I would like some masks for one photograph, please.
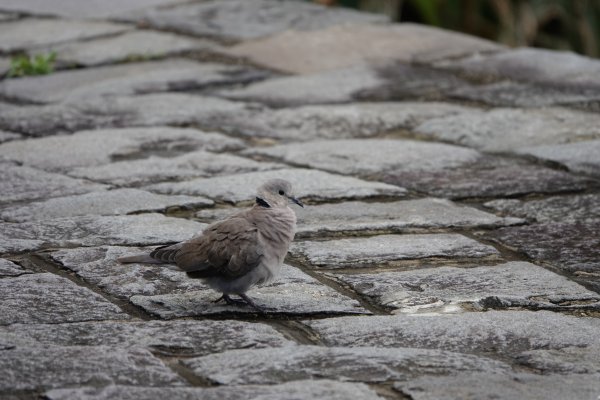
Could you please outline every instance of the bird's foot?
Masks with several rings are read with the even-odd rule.
[[[243,294],[239,294],[239,295],[245,302],[256,310],[262,313],[266,313],[266,309],[258,305],[251,299],[245,294],[241,293]]]
[[[224,300],[228,305],[245,306],[249,306],[262,313],[266,313],[266,310],[262,307],[258,305],[251,299],[247,295],[243,294],[238,294],[242,300],[238,300],[232,299],[228,294],[224,294],[213,302],[216,303]]]

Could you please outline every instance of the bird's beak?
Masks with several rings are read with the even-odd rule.
[[[294,203],[303,208],[304,208],[304,206],[302,202],[296,198],[294,197],[288,197],[289,200]]]

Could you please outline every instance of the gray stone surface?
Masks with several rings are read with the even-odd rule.
[[[28,271],[24,269],[19,265],[5,259],[0,259],[0,277],[15,276],[31,273],[33,271]]]
[[[551,108],[525,110],[500,108],[487,111],[473,110],[453,115],[428,120],[415,128],[418,133],[437,140],[441,140],[489,151],[499,152],[506,151],[518,151],[524,147],[551,144],[559,144],[574,140],[600,137],[600,115],[555,107]]]
[[[66,101],[74,102],[84,98],[112,95],[129,95],[171,91],[196,90],[218,85],[242,83],[265,77],[265,74],[253,68],[212,63],[199,63],[182,59],[169,59],[169,60],[153,61],[106,66],[90,69],[82,69],[61,71],[48,75],[0,81],[0,95],[10,98],[35,103],[48,103]]]
[[[426,314],[360,317],[345,317],[304,321],[317,335],[326,346],[349,347],[371,346],[376,347],[409,347],[439,349],[467,353],[487,353],[502,357],[514,357],[524,351],[542,349],[560,349],[577,346],[583,351],[590,347],[599,344],[600,340],[596,334],[600,325],[600,320],[592,318],[581,318],[548,311],[533,312],[520,310],[512,311],[469,312],[458,314]]]
[[[116,245],[153,245],[186,240],[203,229],[205,225],[183,219],[166,217],[160,214],[143,214],[139,215],[113,216],[87,216],[50,219],[31,222],[5,224],[1,225],[0,234],[0,252],[16,252],[39,247],[58,247]]]
[[[427,229],[468,228],[475,227],[482,228],[495,227],[520,223],[523,221],[517,218],[500,218],[471,207],[460,206],[445,199],[427,198],[421,199],[381,203],[369,202],[347,202],[331,204],[313,205],[304,209],[296,210],[298,220],[297,235],[304,236],[312,236],[332,234],[353,233],[357,234],[379,232],[404,232],[419,231]],[[211,222],[225,217],[239,210],[226,208],[217,208],[213,209],[201,210],[195,216],[203,221]]]
[[[497,374],[475,373],[462,373],[446,377],[424,377],[394,385],[396,390],[414,400],[435,400],[443,398],[449,400],[477,399],[486,400],[502,400],[525,399],[531,400],[562,399],[595,399],[600,391],[599,375],[571,375],[567,376],[543,375],[528,373]]]
[[[244,154],[267,156],[290,163],[321,169],[348,175],[352,174],[371,175],[400,170],[442,170],[460,166],[477,161],[482,155],[475,150],[446,144],[409,140],[379,139],[350,139],[344,140],[312,141],[308,143],[280,145],[270,147],[247,149]]]
[[[136,189],[117,189],[109,191],[103,191],[65,197],[61,197],[33,203],[23,206],[10,207],[0,211],[0,218],[10,222],[19,222],[89,215],[119,215],[140,212],[160,212],[172,207],[183,208],[192,208],[212,205],[213,201],[200,197],[159,195]]]
[[[238,150],[244,148],[244,144],[241,140],[233,138],[214,132],[207,132],[191,128],[159,127],[152,127],[112,129],[103,129],[78,132],[72,135],[53,136],[34,140],[14,142],[0,145],[0,157],[30,166],[47,170],[68,172],[76,167],[102,165],[121,160],[146,158],[152,155],[173,156],[193,150],[219,151]]]
[[[8,325],[16,323],[54,323],[88,321],[111,319],[126,319],[131,318],[117,307],[89,289],[79,286],[67,279],[48,273],[39,273],[37,274],[28,274],[17,277],[0,279],[0,325]]]
[[[583,194],[581,195],[575,195],[557,196],[536,200],[525,201],[514,199],[503,199],[495,200],[485,203],[485,206],[503,214],[529,219],[538,222],[570,222],[583,221],[589,219],[600,219],[600,195],[596,194]]]
[[[518,358],[519,364],[549,373],[576,374],[596,374],[600,378],[600,344],[593,346],[584,348],[580,347],[572,347],[560,349],[546,350],[545,349],[533,350],[522,353]],[[597,387],[600,389],[600,382]]]
[[[185,4],[176,7],[148,9],[122,16],[121,19],[135,21],[140,19],[153,27],[169,30],[175,30],[189,34],[201,36],[212,36],[225,39],[251,39],[289,30],[300,31],[321,29],[329,26],[348,23],[380,23],[387,22],[387,18],[381,15],[361,13],[352,10],[340,8],[327,8],[314,4],[299,2],[260,0],[220,0]]]
[[[469,55],[474,53],[499,51],[501,47],[491,42],[457,33],[420,25],[404,23],[392,25],[364,25],[348,24],[310,32],[289,31],[260,40],[246,42],[233,47],[229,50],[229,54],[246,57],[256,63],[287,72],[304,74],[326,70],[334,70],[372,60],[393,60],[426,62]]]
[[[436,257],[445,259],[495,257],[499,255],[498,251],[494,248],[458,234],[426,234],[414,235],[382,235],[365,238],[355,238],[324,241],[310,241],[296,242],[292,244],[290,251],[294,256],[307,260],[310,265],[321,268],[349,268],[391,265],[400,261]]]
[[[293,380],[304,379],[316,376],[327,379],[339,379],[343,377],[345,381],[382,382],[394,380],[409,380],[420,375],[451,375],[462,372],[476,371],[497,372],[507,371],[508,365],[494,360],[445,351],[404,348],[387,349],[371,347],[343,348],[338,347],[328,348],[316,346],[298,346],[292,349],[288,348],[252,350],[234,350],[183,361],[197,375],[215,383],[226,385],[237,384],[274,384]]]
[[[142,349],[112,349],[108,347],[73,346],[69,347],[53,347],[25,347],[1,351],[0,364],[0,369],[7,372],[0,375],[0,390],[29,390],[36,389],[40,390],[73,386],[75,387],[93,382],[98,385],[105,385],[116,384],[129,385],[184,386],[184,381],[149,352]]]
[[[229,154],[216,154],[200,150],[182,155],[168,158],[153,156],[140,160],[122,161],[99,166],[75,168],[69,174],[75,177],[87,178],[93,181],[122,185],[140,185],[166,181],[170,183],[192,178],[209,177],[245,173],[249,172],[271,170],[285,167],[284,165],[266,162],[259,162]]]
[[[519,150],[518,153],[530,155],[542,160],[555,162],[563,164],[571,171],[588,174],[600,177],[600,139],[598,140],[592,140],[556,145],[550,145],[531,147]]]
[[[10,344],[12,338],[16,338],[16,345],[23,344],[27,341],[38,345],[55,346],[109,346],[124,349],[135,347],[141,347],[164,354],[185,355],[204,355],[233,349],[275,347],[295,344],[288,340],[269,325],[231,320],[227,321],[202,321],[181,320],[175,321],[113,322],[115,321],[54,324],[15,324],[0,328],[0,341]]]
[[[555,310],[564,309],[600,309],[600,296],[565,278],[528,262],[509,262],[493,266],[474,266],[470,268],[443,267],[422,269],[412,271],[386,272],[375,274],[356,274],[330,275],[382,306],[394,309],[401,313],[412,313],[422,311],[456,312],[461,310],[461,305],[482,309],[520,307]]]
[[[70,41],[90,39],[96,37],[121,33],[133,29],[128,25],[97,21],[69,20],[43,19],[28,18],[20,20],[4,22],[0,26],[0,52],[9,52],[38,49],[52,44],[56,44]],[[2,8],[7,9],[3,0]]]
[[[2,77],[9,71],[11,66],[11,62],[9,58],[5,57],[0,57],[0,77]]]
[[[72,195],[104,190],[107,186],[78,179],[71,178],[60,174],[50,173],[24,166],[18,166],[8,163],[4,163],[0,162],[0,204],[25,200],[33,200]]]
[[[248,136],[257,136],[266,137],[288,141],[308,141],[318,139],[341,139],[371,137],[382,134],[411,128],[428,119],[461,113],[466,108],[446,103],[429,102],[423,103],[409,102],[358,103],[338,105],[328,105],[308,106],[275,110],[267,110],[250,119],[239,118],[239,133]],[[266,86],[277,80],[273,79],[262,83]],[[284,91],[280,95],[289,95],[297,92]]]
[[[404,196],[405,190],[396,186],[375,182],[370,182],[350,177],[339,176],[316,170],[300,169],[282,169],[273,171],[256,172],[204,179],[198,179],[177,183],[163,183],[149,186],[148,189],[161,193],[176,194],[201,195],[217,200],[235,203],[250,200],[254,200],[256,188],[259,184],[273,178],[280,178],[293,182],[295,195],[301,199],[322,200],[351,199],[358,199],[379,196]]]
[[[14,140],[21,139],[22,137],[21,135],[17,133],[4,131],[0,130],[0,143],[2,143]],[[2,74],[2,72],[0,69],[0,74]]]
[[[227,120],[231,114],[245,111],[247,107],[244,103],[232,102],[221,99],[178,93],[163,93],[139,96],[105,97],[78,101],[74,103],[66,103],[42,106],[16,107],[0,110],[0,128],[35,136],[43,136],[60,133],[68,133],[86,129],[92,129],[114,127],[179,125],[197,125],[208,129],[227,127]]]
[[[245,399],[284,400],[316,399],[331,400],[345,400],[349,398],[357,398],[367,400],[383,399],[366,385],[361,383],[353,383],[322,379],[310,379],[308,380],[298,380],[276,385],[255,385],[229,386],[210,388],[174,388],[164,387],[160,388],[121,386],[109,386],[98,388],[56,389],[45,393],[45,397],[51,400],[102,400],[174,398],[184,400],[193,400],[201,398],[205,400],[234,400]]]
[[[144,30],[126,32],[118,36],[102,38],[80,42],[73,42],[49,47],[46,51],[55,51],[57,55],[57,62],[66,65],[78,65],[87,67],[132,60],[145,60],[163,57],[191,51],[205,51],[214,48],[215,44],[209,40],[196,39],[165,32],[159,32]]]
[[[365,309],[357,301],[345,296],[325,285],[294,267],[283,265],[281,277],[273,283],[252,290],[247,293],[257,305],[263,307],[268,314],[292,315],[331,314],[371,314]],[[131,302],[151,314],[164,319],[236,313],[247,314],[257,313],[254,309],[247,306],[226,305],[222,302],[214,302],[221,294],[207,287],[203,290],[187,291],[182,293],[148,296],[137,295],[130,298]]]

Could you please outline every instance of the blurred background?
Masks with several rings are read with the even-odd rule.
[[[317,3],[332,6],[343,6],[387,15],[395,22],[415,22],[467,33],[498,42],[510,46],[528,46],[562,50],[568,50],[594,57],[600,57],[600,0],[311,0]]]

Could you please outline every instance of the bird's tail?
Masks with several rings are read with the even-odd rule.
[[[163,262],[152,257],[148,254],[146,253],[142,253],[140,254],[128,255],[121,257],[120,256],[117,260],[118,262],[123,264],[128,263],[143,263],[162,264]]]

